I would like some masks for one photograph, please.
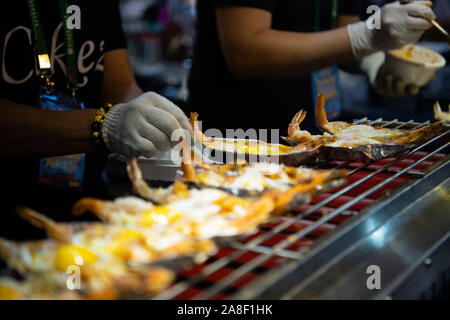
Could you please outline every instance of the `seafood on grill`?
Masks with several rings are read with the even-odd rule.
[[[47,231],[50,239],[39,241],[19,243],[0,238],[0,253],[9,266],[23,276],[23,280],[6,277],[0,278],[0,298],[27,299],[113,299],[137,295],[151,296],[167,288],[174,281],[174,270],[164,262],[191,256],[191,264],[198,258],[204,259],[215,251],[220,240],[234,237],[254,231],[258,225],[305,201],[304,195],[319,184],[316,176],[285,189],[274,189],[255,197],[240,197],[215,188],[190,188],[188,184],[178,181],[166,189],[152,189],[145,182],[135,159],[127,165],[134,189],[143,198],[130,196],[108,201],[84,197],[73,206],[73,215],[80,215],[89,210],[104,221],[87,223],[59,223],[29,208],[18,207],[17,211],[20,216],[34,225]],[[79,266],[81,276],[81,289],[74,292],[67,291],[67,267]]]
[[[278,144],[270,144],[263,141],[243,139],[219,139],[205,136],[199,129],[197,113],[191,113],[190,121],[193,128],[195,139],[199,141],[203,147],[203,154],[210,152],[222,152],[224,157],[222,162],[231,163],[244,163],[248,162],[252,163],[259,162],[282,163],[291,166],[296,166],[305,162],[316,154],[316,150],[312,148],[302,149],[295,147]]]
[[[186,183],[179,181],[175,181],[172,186],[163,191],[149,187],[143,179],[136,159],[132,159],[127,165],[128,172],[131,180],[133,190],[145,199],[151,193],[151,200],[169,206],[181,203],[180,207],[189,208],[183,205],[183,201],[189,201],[193,206],[197,198],[203,206],[204,199],[208,199],[210,193],[215,194],[220,191],[220,198],[225,198],[224,203],[234,203],[239,199],[245,203],[253,203],[253,208],[260,202],[265,203],[272,202],[273,209],[269,216],[277,215],[294,207],[309,202],[314,194],[325,191],[338,186],[347,180],[347,170],[315,170],[304,168],[295,168],[271,163],[215,165],[207,164],[201,161],[195,162],[195,155],[191,153],[192,159],[187,159],[183,154],[182,169]],[[201,188],[189,188],[192,183]],[[154,194],[160,194],[156,200]],[[265,220],[260,217],[260,221]]]
[[[341,147],[354,147],[367,144],[393,144],[397,145],[406,144],[414,144],[434,136],[440,132],[443,128],[442,123],[438,122],[415,130],[390,129],[379,126],[374,126],[363,124],[353,124],[339,121],[329,122],[326,115],[325,106],[325,98],[323,94],[319,94],[315,112],[318,125],[326,132],[322,135],[311,135],[307,132],[300,130],[300,124],[306,116],[306,112],[302,110],[294,117],[288,129],[289,137],[287,140],[295,144],[304,143],[314,143],[317,145],[321,145]]]
[[[444,112],[441,107],[438,101],[436,101],[434,105],[434,111],[435,119],[438,120],[449,122],[450,122],[450,104],[448,107],[448,112]]]
[[[272,191],[255,198],[249,198],[239,197],[214,188],[190,188],[188,184],[177,180],[173,185],[166,189],[163,195],[157,198],[157,204],[135,197],[119,198],[114,201],[106,201],[90,198],[84,198],[77,202],[73,209],[73,214],[78,215],[86,211],[92,212],[108,223],[130,226],[147,224],[154,225],[159,229],[165,229],[179,236],[194,237],[200,239],[210,239],[224,237],[230,237],[253,231],[257,226],[272,216],[289,206],[301,189],[310,186],[294,186],[285,191],[277,190]],[[142,178],[135,158],[128,163],[128,167],[134,190],[144,199],[153,191]],[[150,200],[155,201],[154,196]]]
[[[442,122],[438,122],[412,130],[396,129],[385,128],[382,126],[374,126],[367,124],[353,124],[339,121],[331,122],[328,121],[325,110],[325,96],[319,93],[315,113],[318,125],[325,132],[321,135],[312,135],[308,132],[300,129],[300,125],[306,116],[306,111],[300,110],[294,117],[288,128],[288,132],[289,136],[284,139],[294,146],[295,152],[312,152],[311,158],[324,158],[338,160],[378,160],[382,158],[400,153],[420,143],[439,135],[445,128]]]
[[[196,113],[191,113],[190,118],[190,122],[194,132],[195,138],[199,140],[202,144],[204,146],[210,149],[225,152],[237,154],[250,155],[277,156],[287,155],[294,149],[291,147],[278,144],[271,144],[263,141],[255,140],[233,139],[220,139],[208,137],[203,134],[199,128],[198,119],[199,115]]]
[[[270,163],[263,162],[252,164],[245,163],[239,164],[234,163],[222,165],[212,165],[199,162],[194,165],[193,159],[186,159],[183,156],[182,169],[186,181],[205,187],[212,187],[230,191],[235,194],[252,195],[256,195],[266,192],[276,190],[286,191],[295,186],[301,185],[305,186],[305,194],[309,196],[336,186],[345,181],[348,173],[346,170],[316,170],[308,168],[298,168],[286,166],[282,164]]]
[[[52,240],[46,240],[27,242],[15,242],[0,238],[0,254],[10,267],[19,272],[24,279],[20,280],[9,277],[0,277],[0,299],[116,299],[127,294],[154,294],[163,290],[172,283],[174,276],[172,271],[160,267],[141,269],[131,269],[121,260],[109,254],[71,243],[59,243]],[[73,268],[79,268],[80,283],[80,289],[75,292],[69,292],[67,283],[70,269],[75,272]]]
[[[70,290],[61,286],[56,286],[45,277],[31,277],[24,280],[18,279],[12,276],[0,277],[0,300],[73,300],[77,300],[81,299],[81,295],[74,290]]]
[[[146,207],[143,217],[138,221],[130,220],[126,223],[121,224],[115,223],[90,223],[78,224],[58,223],[31,209],[21,207],[17,210],[22,217],[36,226],[45,229],[50,237],[59,243],[70,243],[89,250],[101,256],[108,255],[127,263],[144,265],[166,260],[183,255],[197,255],[211,253],[215,251],[214,243],[208,239],[198,239],[171,229],[176,226],[168,223],[168,227],[163,228],[163,212],[157,211],[161,215],[157,216],[155,207],[150,204],[151,208]],[[103,212],[127,208],[140,209],[139,204],[135,206],[138,199],[126,199],[122,202],[118,201],[117,207],[106,208]],[[175,216],[165,217],[174,220]],[[136,210],[131,212],[135,214]]]

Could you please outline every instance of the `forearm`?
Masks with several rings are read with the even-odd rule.
[[[347,27],[343,27],[329,31],[312,33],[301,33],[276,30],[272,29],[272,14],[265,10],[246,7],[226,7],[216,9],[217,27],[224,55],[229,68],[234,75],[240,78],[278,78],[303,75],[333,64],[342,64],[351,60],[355,57],[360,58],[380,50],[385,51],[402,47],[407,44],[416,42],[425,31],[431,27],[430,21],[436,17],[430,8],[431,2],[424,1],[402,5],[397,2],[385,5],[382,9],[381,29],[369,29],[364,22],[356,23],[356,16],[343,16],[339,25],[352,24]]]
[[[19,156],[25,157],[52,156],[94,151],[95,147],[92,145],[90,137],[91,131],[91,126],[96,110],[92,109],[55,112],[57,111],[46,111],[33,107],[15,103],[4,99],[0,99],[0,156],[13,157]]]
[[[114,104],[126,102],[130,101],[139,96],[143,93],[142,89],[138,86],[136,82],[132,82],[130,83],[121,83],[111,84],[108,86],[103,88],[102,95],[102,101],[105,103],[109,103]]]
[[[138,85],[134,76],[129,60],[127,49],[121,49],[113,50],[106,53],[104,59],[104,69],[102,85],[102,101],[106,103],[116,104],[130,101],[142,94],[143,92]]]
[[[236,76],[243,78],[277,78],[303,75],[330,65],[344,63],[352,59],[353,55],[350,42],[346,28],[340,28],[333,30],[324,32],[312,33],[300,33],[280,31],[270,29],[264,30],[248,38],[245,42],[239,43],[225,49],[225,54],[229,67]]]

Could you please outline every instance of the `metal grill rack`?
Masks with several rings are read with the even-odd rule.
[[[450,145],[448,130],[439,136],[397,157],[364,163],[360,162],[334,162],[325,165],[334,168],[347,168],[351,170],[347,184],[335,190],[315,197],[310,204],[304,205],[293,211],[292,215],[276,218],[260,227],[256,233],[239,242],[232,243],[229,247],[223,248],[215,255],[202,264],[195,265],[191,269],[180,272],[178,281],[170,288],[155,298],[158,299],[229,299],[252,298],[293,298],[306,284],[313,273],[376,230],[399,212],[399,201],[409,197],[409,204],[413,195],[418,197],[449,178],[450,166],[450,157],[445,153]],[[402,122],[395,120],[387,122],[380,119],[370,121],[365,118],[354,122],[360,124],[380,125],[387,128],[417,129],[430,123]],[[315,167],[323,167],[322,163]]]

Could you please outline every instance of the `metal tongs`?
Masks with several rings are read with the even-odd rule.
[[[435,20],[434,20],[429,21],[433,24],[433,26],[437,28],[442,34],[446,36],[448,44],[450,45],[450,36],[448,32]],[[412,0],[399,0],[400,4],[405,5],[403,4],[408,4],[414,1]]]

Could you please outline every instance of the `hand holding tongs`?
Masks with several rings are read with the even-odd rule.
[[[435,20],[431,20],[431,23],[443,34],[447,37],[447,41],[450,46],[450,36],[448,32]],[[413,0],[401,0],[399,1],[401,5],[407,4],[413,2]]]

